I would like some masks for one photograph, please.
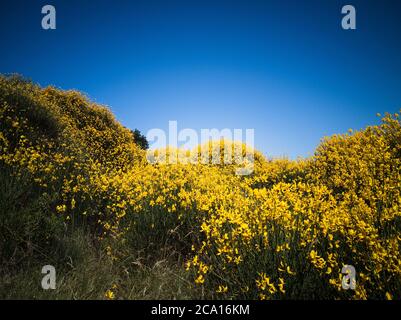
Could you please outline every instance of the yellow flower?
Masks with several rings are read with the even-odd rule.
[[[63,204],[64,205],[59,205],[56,207],[56,211],[60,213],[66,212],[67,206]]]
[[[284,286],[284,279],[280,278],[279,277],[279,282],[278,286],[280,291],[283,293],[285,293]]]
[[[109,289],[105,292],[105,298],[109,300],[111,300],[115,299],[115,295],[113,291]]]
[[[218,290],[217,288],[216,293],[226,293],[228,291],[228,287],[227,286],[219,285]]]
[[[291,266],[287,266],[286,271],[287,269],[287,273],[291,275],[295,275],[295,272],[292,271],[290,267]]]
[[[203,284],[205,280],[203,275],[201,274],[196,278],[195,283],[198,284]]]

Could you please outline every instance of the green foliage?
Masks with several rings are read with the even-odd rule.
[[[131,131],[131,132],[133,136],[134,142],[143,149],[146,150],[149,148],[149,145],[147,140],[145,136],[141,134],[141,132],[137,129],[133,130],[135,131]]]

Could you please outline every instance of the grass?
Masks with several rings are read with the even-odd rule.
[[[189,275],[178,261],[166,259],[161,259],[153,263],[147,263],[138,252],[131,256],[126,256],[124,261],[115,262],[101,248],[97,248],[93,243],[89,235],[81,230],[77,230],[70,235],[64,236],[57,244],[52,254],[34,259],[30,257],[18,266],[1,270],[0,279],[0,299],[105,299],[104,293],[112,287],[117,299],[187,299],[202,298],[201,294],[191,283]],[[56,290],[44,290],[41,286],[42,277],[41,270],[44,264],[54,265],[56,269]]]

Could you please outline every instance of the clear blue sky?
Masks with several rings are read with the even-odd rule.
[[[255,146],[268,156],[310,156],[323,136],[346,132],[350,128],[357,129],[379,122],[375,113],[396,112],[401,108],[401,1],[393,0],[339,1],[335,0],[213,1],[172,1],[52,0],[40,1],[2,0],[0,4],[0,73],[19,73],[43,85],[51,84],[64,89],[77,89],[88,94],[90,98],[111,108],[119,121],[129,128],[137,128],[145,133],[152,128],[167,129],[169,120],[177,120],[179,129],[224,128],[255,128]],[[344,31],[341,27],[341,6],[352,3],[357,9],[357,31]],[[41,30],[41,6],[52,3],[57,9],[57,29],[49,31]]]

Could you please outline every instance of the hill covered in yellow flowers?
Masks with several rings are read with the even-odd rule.
[[[43,88],[17,77],[0,77],[0,298],[89,298],[126,299],[149,298],[276,299],[360,299],[373,298],[378,299],[401,298],[401,125],[398,115],[385,115],[381,124],[355,132],[323,139],[311,158],[293,161],[285,159],[271,160],[256,152],[254,172],[248,176],[237,176],[230,167],[198,163],[165,165],[147,163],[144,151],[136,143],[131,132],[118,123],[106,108],[93,103],[77,91],[64,91],[51,87]],[[58,271],[57,290],[46,292],[40,289],[41,265],[53,264]],[[342,285],[342,267],[351,264],[356,270],[356,290],[343,290]]]

